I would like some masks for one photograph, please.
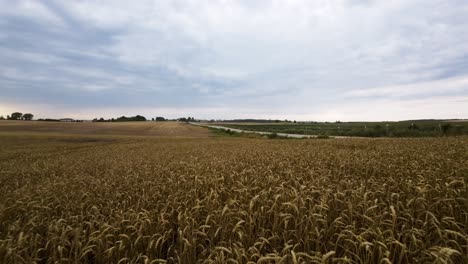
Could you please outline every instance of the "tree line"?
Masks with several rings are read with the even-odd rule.
[[[147,121],[147,120],[144,116],[138,115],[131,117],[122,116],[117,118],[105,119],[101,117],[102,118],[95,118],[91,121],[96,122],[119,122],[138,121]]]
[[[34,115],[30,113],[26,113],[24,114],[20,112],[14,112],[10,115],[7,115],[7,117],[0,116],[0,120],[33,120],[34,116]]]
[[[147,118],[141,115],[137,115],[129,117],[123,116],[115,118],[106,119],[102,118],[95,118],[91,121],[96,122],[117,122],[140,121],[150,121]],[[5,118],[4,116],[0,115],[0,120],[33,120],[34,114],[28,113],[15,112]],[[193,117],[183,117],[172,119],[168,119],[162,116],[158,116],[150,119],[153,121],[159,121],[157,122],[166,121],[170,121],[191,122],[196,122],[196,119]],[[47,118],[45,119],[39,119],[36,121],[61,121],[65,119],[53,119]],[[67,121],[72,120],[70,121],[77,122],[81,122],[84,120],[79,120],[67,119]]]
[[[96,122],[119,122],[140,121],[155,121],[159,122],[166,121],[171,121],[190,122],[196,122],[195,118],[193,117],[184,117],[173,119],[167,119],[164,117],[158,116],[154,118],[151,118],[151,120],[147,120],[146,117],[140,115],[136,115],[136,116],[129,117],[123,116],[116,118],[105,119],[101,117],[102,118],[95,118],[91,121]]]

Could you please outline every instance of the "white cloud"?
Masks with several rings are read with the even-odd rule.
[[[410,84],[390,86],[376,88],[357,90],[353,90],[345,93],[345,96],[354,97],[396,97],[430,95],[434,95],[447,93],[468,92],[468,75],[458,77],[424,82],[419,82]]]
[[[441,1],[401,1],[381,2],[365,5],[350,5],[343,1],[276,1],[250,6],[238,1],[214,1],[206,2],[178,1],[170,3],[158,1],[148,1],[139,5],[97,4],[93,2],[74,2],[74,6],[87,11],[80,15],[100,25],[111,27],[125,26],[126,32],[116,38],[116,43],[111,49],[123,62],[138,65],[155,65],[176,69],[190,76],[214,73],[235,73],[240,77],[291,68],[308,68],[301,73],[291,72],[305,76],[319,72],[324,73],[320,81],[330,86],[341,86],[344,82],[352,86],[369,87],[385,84],[397,84],[433,78],[439,73],[429,70],[468,52],[468,46],[464,45],[468,39],[468,21],[453,21],[451,16],[460,17],[467,7],[448,5]],[[230,74],[217,74],[228,79]],[[106,15],[109,11],[116,15]]]
[[[92,91],[96,92],[97,91],[101,91],[110,89],[112,88],[107,85],[90,84],[86,84],[80,87],[88,91]]]
[[[23,62],[28,63],[36,63],[45,64],[58,63],[63,61],[64,59],[60,57],[51,54],[35,52],[22,51],[16,50],[12,48],[6,48],[0,47],[0,58],[4,59],[25,61]]]
[[[19,68],[4,66],[0,66],[0,80],[5,79],[19,80],[38,81],[42,81],[48,79],[48,76],[45,76],[39,73],[33,73],[25,71]]]
[[[50,23],[62,24],[65,15],[84,29],[78,33],[98,39],[105,32],[110,32],[109,40],[83,49],[71,40],[59,48],[80,57],[91,57],[101,63],[84,66],[57,60],[57,56],[26,50],[16,59],[47,64],[59,64],[60,71],[66,73],[70,83],[76,82],[76,86],[67,86],[72,90],[79,86],[91,93],[121,87],[144,92],[146,98],[153,90],[155,99],[161,96],[157,92],[170,92],[174,97],[197,96],[208,108],[213,107],[229,115],[252,115],[266,117],[283,116],[320,119],[356,119],[367,118],[364,110],[368,105],[383,111],[370,111],[368,119],[373,115],[391,118],[391,104],[402,113],[394,116],[422,116],[440,113],[424,107],[407,107],[408,102],[433,104],[454,103],[463,114],[463,104],[446,95],[462,97],[467,96],[468,66],[468,5],[467,1],[419,0],[371,1],[337,0],[302,1],[298,0],[249,1],[233,0],[193,1],[187,0],[163,1],[143,0],[136,2],[117,0],[54,1],[66,11],[56,14],[39,1],[17,1],[6,11],[0,11],[0,15],[21,15]],[[380,105],[366,97],[384,97]],[[198,107],[187,105],[194,113]],[[0,55],[9,53],[0,47]],[[16,74],[12,71],[4,73],[11,76]],[[8,6],[7,2],[0,2],[0,6]],[[46,40],[61,42],[60,38]],[[102,61],[117,68],[108,67]],[[243,113],[234,111],[243,108]]]
[[[327,121],[331,120],[354,121],[381,121],[379,120],[392,121],[418,119],[465,119],[468,115],[468,96],[440,96],[431,98],[404,100],[406,101],[386,99],[368,101],[364,104],[361,102],[355,102],[351,101],[347,103],[333,105],[328,110],[320,111],[313,115],[305,115],[305,119]]]
[[[40,23],[44,22],[50,25],[60,26],[60,27],[64,26],[63,20],[58,16],[51,11],[43,4],[39,1],[33,0],[14,0],[16,1],[0,0],[0,16],[5,15],[11,15],[20,17],[24,17],[35,20],[35,21]]]

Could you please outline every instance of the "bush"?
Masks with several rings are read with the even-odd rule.
[[[268,134],[267,137],[267,138],[271,139],[275,139],[279,137],[277,133],[270,133],[272,134]]]

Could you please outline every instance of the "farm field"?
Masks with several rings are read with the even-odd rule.
[[[291,140],[214,136],[206,129],[179,123],[71,123],[37,124],[33,122],[0,123],[0,263],[296,263],[468,263],[468,136],[433,138],[329,139]]]
[[[196,137],[208,137],[212,134],[207,130],[202,128],[179,122],[91,122],[66,122],[20,121],[0,121],[0,133],[24,133],[28,134],[35,133],[44,133],[60,135],[66,134],[85,135],[112,135],[143,136]]]
[[[375,137],[438,137],[446,135],[468,135],[468,121],[464,120],[453,120],[449,121],[431,120],[419,120],[417,121],[381,122],[323,122],[301,123],[284,122],[272,123],[250,123],[220,122],[215,124],[221,126],[249,131],[255,131],[279,133],[292,134],[315,135],[338,136]]]

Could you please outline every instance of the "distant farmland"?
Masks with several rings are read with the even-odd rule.
[[[169,121],[161,122],[54,122],[32,121],[11,121],[0,121],[0,134],[34,134],[38,135],[42,134],[71,135],[108,136],[118,135],[123,136],[147,136],[170,137],[208,137],[213,135],[209,131],[203,128],[190,125],[186,123]]]
[[[414,138],[367,138],[283,140],[260,138],[215,136],[207,129],[176,122],[170,123],[45,124],[0,122],[0,263],[468,263],[468,187],[468,137]]]
[[[279,133],[292,134],[317,135],[336,136],[378,137],[430,137],[445,136],[468,135],[468,121],[464,120],[456,121],[420,120],[416,121],[384,122],[309,122],[305,123],[303,122],[295,123],[291,122],[265,123],[251,123],[247,122],[241,123],[231,123],[227,122],[215,123],[216,125],[249,131],[255,131]]]

